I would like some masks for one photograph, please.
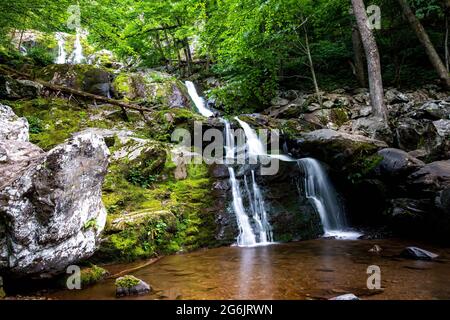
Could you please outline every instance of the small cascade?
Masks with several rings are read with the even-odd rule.
[[[250,223],[249,217],[246,212],[244,207],[241,190],[240,189],[239,182],[236,178],[235,172],[233,168],[229,166],[228,171],[229,169],[230,181],[232,186],[233,204],[233,208],[236,216],[239,229],[239,235],[237,241],[238,246],[253,246],[257,244],[257,240]]]
[[[83,50],[81,42],[81,36],[79,31],[77,31],[74,45],[74,49],[72,63],[75,64],[81,64],[84,60],[85,62],[85,58],[83,55]]]
[[[269,222],[262,193],[257,183],[254,170],[251,170],[251,184],[246,174],[243,179],[243,184],[245,188],[245,193],[242,193],[240,186],[241,182],[236,179],[234,168],[230,166],[228,168],[230,175],[230,180],[233,191],[233,206],[239,228],[239,234],[237,244],[240,246],[250,246],[271,244],[273,242],[272,227]],[[226,143],[225,150],[227,159],[234,159],[235,155],[235,149],[233,146],[234,138],[231,132],[231,127],[229,122],[223,119],[225,126],[225,139]],[[255,135],[251,137],[257,139],[250,142],[247,136],[247,144],[257,147],[250,150],[257,152],[257,150],[263,150],[261,141]],[[249,132],[254,130],[247,125]],[[248,206],[244,206],[244,200],[247,205]],[[257,145],[261,145],[261,149]]]
[[[324,229],[325,236],[331,236],[343,239],[357,239],[361,234],[349,230],[344,211],[337,198],[337,194],[323,167],[317,160],[310,158],[306,158],[298,160],[298,165],[305,171],[305,189],[306,197],[309,199],[319,215]]]
[[[188,92],[200,114],[206,117],[213,117],[214,113],[206,107],[206,105],[205,100],[201,97],[199,96],[194,84],[190,81],[186,81],[185,83],[188,90]]]
[[[267,153],[262,143],[258,137],[255,130],[252,129],[249,124],[241,120],[237,117],[235,117],[235,121],[236,119],[244,131],[246,136],[247,143],[249,156],[255,157],[256,156],[266,155]]]
[[[66,41],[64,35],[61,33],[56,33],[56,38],[58,42],[58,55],[55,61],[56,64],[64,64],[66,63],[67,55],[65,48]]]

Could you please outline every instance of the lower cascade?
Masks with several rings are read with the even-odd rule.
[[[320,217],[324,231],[324,236],[329,236],[344,239],[357,239],[361,234],[349,230],[343,207],[338,201],[337,194],[325,170],[318,160],[311,158],[304,158],[299,160],[298,161],[298,165],[304,170],[305,176],[305,190],[306,196],[311,202]]]

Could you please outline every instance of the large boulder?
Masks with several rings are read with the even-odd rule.
[[[43,86],[35,82],[27,80],[16,80],[8,76],[0,75],[0,99],[16,100],[19,99],[32,99],[38,97],[41,93]]]
[[[362,156],[370,155],[387,146],[385,142],[358,135],[354,135],[327,129],[322,129],[303,134],[300,137],[292,147],[290,151],[298,157],[312,157],[320,160],[330,165],[338,167],[346,164]]]
[[[29,126],[28,121],[24,118],[20,118],[16,116],[12,109],[8,106],[0,104],[0,140],[16,140],[26,142],[29,140]]]
[[[0,171],[3,177],[0,192],[0,268],[12,274],[45,277],[61,272],[66,266],[91,256],[97,248],[100,234],[106,222],[106,212],[101,199],[101,188],[108,164],[109,151],[103,139],[91,132],[76,137],[46,153],[30,143],[18,140],[0,140]]]
[[[114,76],[113,74],[106,70],[89,65],[80,65],[58,64],[56,65],[51,65],[39,71],[38,76],[42,79],[48,81],[49,83],[87,92],[93,94],[109,97],[112,95],[112,83]]]
[[[143,103],[158,104],[170,108],[181,108],[190,106],[190,98],[184,85],[173,77],[168,74],[151,70],[132,73],[120,73],[114,80],[112,84],[115,97],[131,101]]]
[[[378,154],[383,158],[379,164],[377,168],[378,172],[383,176],[394,177],[403,177],[419,169],[425,165],[422,161],[417,159],[413,157],[403,150],[391,148],[387,148],[379,151]]]

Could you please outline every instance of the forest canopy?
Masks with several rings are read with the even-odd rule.
[[[88,32],[89,43],[100,49],[112,50],[121,58],[130,59],[141,66],[149,67],[166,66],[187,76],[199,70],[219,76],[226,84],[211,93],[229,108],[259,108],[267,103],[278,89],[300,88],[312,89],[311,60],[316,74],[318,87],[327,90],[348,86],[354,87],[359,86],[355,68],[355,50],[352,35],[355,25],[355,18],[351,10],[351,1],[347,0],[175,0],[153,1],[123,0],[72,1],[30,0],[3,1],[0,5],[0,31],[2,35],[2,45],[6,46],[12,32],[31,29],[47,32],[75,32],[68,28],[67,22],[71,16],[70,6],[79,5],[81,27]],[[384,86],[413,87],[435,82],[437,77],[428,59],[427,54],[402,12],[398,1],[375,0],[366,1],[365,5],[378,5],[381,9],[381,28],[373,30],[380,52]],[[448,1],[438,0],[409,0],[409,4],[424,27],[439,54],[448,66],[448,9]]]

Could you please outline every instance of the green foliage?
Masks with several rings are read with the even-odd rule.
[[[137,278],[131,275],[126,275],[126,276],[116,279],[115,284],[116,287],[127,288],[131,288],[139,284],[140,282],[141,281]]]
[[[31,115],[32,116],[27,116],[26,118],[29,124],[29,133],[32,134],[38,134],[43,132],[42,120],[39,118],[35,116]]]
[[[87,288],[86,287],[94,284],[104,279],[109,274],[108,271],[103,268],[102,268],[98,266],[94,265],[90,267],[82,269],[81,272],[81,284],[83,288]]]
[[[89,220],[84,224],[83,228],[84,230],[95,229],[97,228],[97,222],[95,218]]]

